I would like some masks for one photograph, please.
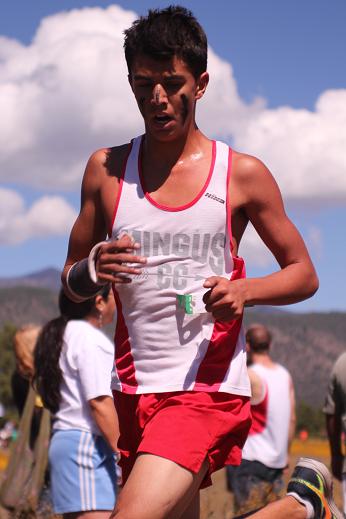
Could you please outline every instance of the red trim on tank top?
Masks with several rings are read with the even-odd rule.
[[[142,168],[141,157],[142,153],[143,137],[142,138],[139,149],[138,160],[138,167],[139,177],[141,185],[144,195],[149,202],[154,206],[159,209],[166,211],[172,212],[176,212],[188,209],[196,203],[203,195],[207,189],[213,174],[215,164],[216,154],[216,143],[214,139],[212,142],[212,156],[210,168],[207,178],[204,185],[201,190],[193,200],[187,204],[180,206],[176,207],[172,207],[159,204],[153,200],[145,188],[143,175]]]
[[[241,318],[232,320],[228,322],[215,321],[211,338],[205,355],[199,367],[193,389],[195,391],[219,391],[220,387],[224,380],[234,355],[242,325],[242,315]],[[230,280],[240,279],[245,277],[245,267],[244,260],[239,257],[233,257],[234,264]]]
[[[127,166],[128,159],[132,149],[133,145],[133,139],[129,144],[127,153],[123,163],[120,177],[119,188],[116,199],[111,224],[109,231],[109,237],[111,237],[115,220],[119,205],[123,186],[123,183]]]
[[[121,384],[122,392],[129,394],[135,394],[137,390],[138,384],[136,378],[136,373],[134,361],[132,353],[128,330],[123,313],[121,301],[118,293],[113,284],[113,289],[117,310],[117,321],[114,338],[115,346],[114,366],[118,375]]]
[[[252,424],[248,435],[253,435],[261,433],[265,429],[267,425],[268,417],[268,405],[269,401],[268,390],[268,386],[266,386],[266,392],[264,400],[258,404],[254,405],[251,405]]]
[[[230,195],[230,188],[229,190],[232,167],[232,157],[233,153],[231,148],[229,148],[228,161],[227,177],[226,184],[226,221],[230,242],[230,249],[232,254],[233,249],[232,232],[231,216]]]

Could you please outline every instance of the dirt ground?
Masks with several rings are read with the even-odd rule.
[[[233,515],[232,510],[232,494],[226,490],[226,477],[225,470],[220,470],[213,475],[213,486],[201,491],[201,519],[232,519]],[[290,467],[285,477],[286,483],[289,478],[291,472],[299,457],[312,457],[320,460],[328,466],[329,462],[329,450],[327,440],[311,439],[304,442],[297,440],[293,442],[290,459]],[[341,487],[339,481],[334,481],[334,494],[336,503],[341,509],[342,503]],[[5,469],[7,458],[7,453],[0,453],[0,472]]]
[[[227,491],[226,484],[226,475],[224,469],[215,473],[212,478],[213,482],[213,485],[201,491],[201,519],[232,519],[232,497],[231,493]]]

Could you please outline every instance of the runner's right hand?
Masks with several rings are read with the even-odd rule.
[[[107,242],[101,246],[98,252],[96,262],[96,269],[97,277],[100,283],[105,282],[110,282],[118,284],[130,283],[132,281],[130,275],[139,275],[142,271],[140,267],[147,262],[145,257],[135,254],[135,251],[140,248],[140,244],[136,243],[131,236],[124,234],[121,238]]]

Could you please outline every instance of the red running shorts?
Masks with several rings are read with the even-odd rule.
[[[209,470],[201,485],[201,489],[211,485],[211,474],[226,465],[239,465],[241,461],[241,451],[247,437],[251,422],[249,397],[241,396],[218,392],[182,392],[139,394],[127,394],[117,391],[112,391],[119,420],[120,434],[118,445],[121,454],[120,465],[122,469],[123,484],[127,479],[134,464],[138,453],[148,453],[169,459],[194,473],[198,473],[207,456],[209,463]]]

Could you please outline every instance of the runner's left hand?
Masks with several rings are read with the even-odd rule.
[[[239,283],[237,280],[231,281],[223,277],[217,276],[213,276],[206,279],[203,286],[210,289],[204,294],[203,299],[206,306],[206,311],[211,312],[215,320],[224,321],[226,322],[235,319],[239,319],[242,315],[245,302],[245,293],[243,283]]]

